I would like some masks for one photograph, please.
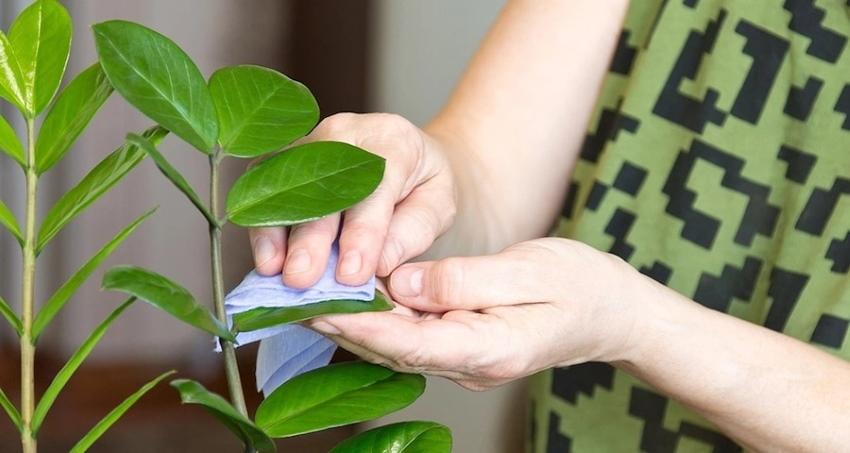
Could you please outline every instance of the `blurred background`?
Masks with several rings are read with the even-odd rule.
[[[273,67],[310,86],[326,116],[341,111],[383,111],[399,113],[422,125],[440,108],[503,2],[494,0],[156,0],[62,0],[75,20],[75,37],[67,80],[96,60],[89,25],[105,19],[120,18],[141,22],[173,38],[194,58],[206,75],[224,65],[251,63]],[[186,285],[200,300],[210,300],[206,223],[146,160],[111,193],[73,222],[43,253],[38,271],[38,301],[47,297],[113,234],[150,207],[159,205],[159,212],[117,251],[106,265],[131,264],[149,267]],[[136,304],[118,321],[59,398],[41,433],[41,451],[65,451],[107,411],[147,380],[169,368],[203,382],[210,388],[224,393],[222,365],[208,337],[143,304]],[[525,405],[521,383],[485,393],[470,393],[444,380],[430,379],[426,395],[410,408],[378,423],[407,419],[431,419],[448,425],[454,431],[456,452],[512,452],[521,451]],[[238,443],[202,410],[180,406],[177,393],[162,384],[105,435],[92,451],[151,452],[239,451]],[[44,209],[122,141],[127,132],[144,129],[148,122],[115,94],[61,164],[51,171],[41,190],[40,206]],[[121,301],[121,297],[97,290],[102,271],[97,272],[63,311],[39,343],[37,373],[41,390],[88,333]],[[224,238],[227,287],[233,287],[252,266],[246,232],[231,227]],[[0,237],[0,294],[14,305],[19,300],[20,254],[17,245],[5,234]],[[208,169],[205,157],[170,138],[160,147],[194,186],[204,187]],[[0,386],[16,401],[19,372],[16,338],[8,329],[0,330]],[[280,443],[282,451],[325,452],[343,438],[367,426],[338,429]],[[0,161],[0,195],[19,216],[22,212],[23,177],[8,158]],[[0,0],[0,21],[5,29],[29,0]],[[17,435],[5,418],[0,424],[0,451],[17,451]],[[239,351],[244,383],[252,386],[255,348],[245,347]],[[244,163],[234,162],[225,171],[227,185],[242,172]],[[259,398],[251,391],[254,407]]]

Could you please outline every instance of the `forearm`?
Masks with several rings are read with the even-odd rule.
[[[454,253],[487,253],[496,251],[511,243],[546,234],[558,214],[598,93],[607,71],[628,2],[624,0],[517,0],[509,2],[484,42],[445,108],[426,129],[444,144],[456,174],[460,202],[457,226],[447,234],[443,244]]]
[[[740,443],[760,451],[840,451],[850,446],[850,364],[795,339],[703,307],[653,282],[636,303],[646,308],[643,319],[649,320],[635,331],[637,346],[621,367],[698,412]]]

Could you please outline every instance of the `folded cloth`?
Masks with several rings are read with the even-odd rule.
[[[297,324],[287,324],[238,334],[236,338],[239,345],[260,341],[257,360],[256,379],[257,389],[267,395],[284,382],[302,373],[327,365],[336,348],[335,344],[318,333]],[[250,272],[238,286],[225,297],[225,306],[229,323],[235,314],[262,307],[291,307],[331,300],[353,300],[372,301],[375,293],[375,277],[362,286],[347,286],[336,282],[335,273],[338,256],[338,244],[334,243],[327,266],[320,280],[313,287],[306,289],[291,288],[283,284],[281,275],[264,277],[254,271]]]

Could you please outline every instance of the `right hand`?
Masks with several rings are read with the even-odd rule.
[[[375,274],[384,278],[401,264],[425,252],[438,237],[452,224],[456,210],[456,199],[454,179],[449,162],[439,141],[400,116],[388,114],[361,114],[343,113],[326,118],[301,143],[325,140],[345,142],[386,158],[385,176],[378,188],[365,200],[345,212],[289,228],[261,228],[251,230],[250,235],[256,270],[263,275],[283,274],[283,282],[291,287],[306,288],[316,283],[326,267],[332,243],[340,235],[340,258],[336,271],[337,280],[343,284],[356,286],[364,283]]]

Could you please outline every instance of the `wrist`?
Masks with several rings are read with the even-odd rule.
[[[468,138],[453,127],[449,127],[446,121],[437,119],[424,129],[426,148],[442,157],[453,184],[457,213],[453,226],[439,239],[428,253],[428,258],[434,259],[457,255],[483,255],[496,253],[511,243],[503,238],[509,236],[502,231],[502,227],[511,223],[498,220],[494,203],[486,189],[494,187],[487,175],[487,166],[475,151],[475,146]]]
[[[644,354],[644,341],[651,324],[652,315],[657,309],[650,306],[657,300],[652,294],[656,291],[657,283],[641,274],[627,262],[612,254],[601,252],[580,242],[566,239],[548,239],[558,241],[566,246],[560,255],[561,261],[553,267],[559,270],[554,284],[567,321],[559,337],[569,339],[568,346],[559,341],[555,349],[559,361],[554,365],[561,367],[586,362],[604,362],[614,364],[637,362]],[[572,276],[564,279],[564,274]]]
[[[611,318],[613,322],[601,330],[607,341],[601,360],[615,365],[640,363],[647,347],[646,339],[652,329],[652,320],[656,316],[658,299],[657,294],[659,284],[640,273],[628,263],[616,257],[609,255],[615,263],[614,268],[606,275],[606,282],[614,281],[619,283],[608,286],[613,289],[610,299]]]
[[[670,358],[668,345],[679,343],[689,337],[697,326],[693,321],[704,309],[671,289],[658,282],[635,271],[636,276],[628,286],[627,292],[631,309],[630,314],[632,318],[632,331],[618,358],[611,363],[635,375],[640,376],[654,373],[659,364],[663,366]]]

